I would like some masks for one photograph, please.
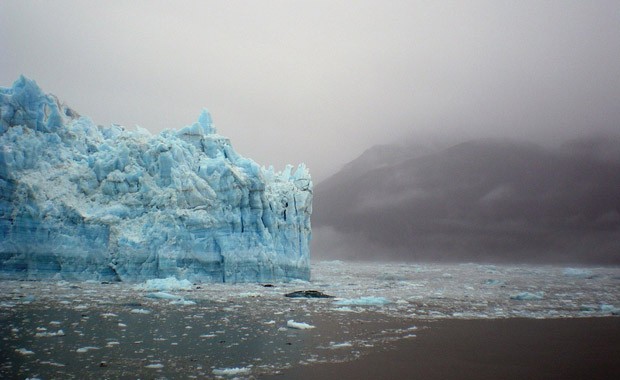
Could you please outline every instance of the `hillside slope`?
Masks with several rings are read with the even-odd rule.
[[[313,221],[315,256],[378,259],[459,261],[615,263],[620,264],[620,158],[620,139],[589,137],[568,142],[559,149],[551,150],[526,142],[502,140],[476,140],[463,143],[433,153],[421,152],[419,148],[388,147],[374,148],[346,166],[342,171],[316,186]]]

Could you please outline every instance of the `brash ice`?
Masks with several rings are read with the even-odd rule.
[[[131,132],[120,126],[101,127],[64,105],[53,95],[43,93],[35,82],[22,76],[9,88],[0,88],[0,275],[5,278],[49,278],[141,281],[151,278],[173,277],[195,281],[220,282],[241,282],[298,279],[309,279],[309,242],[311,234],[312,180],[303,163],[295,170],[290,166],[280,173],[265,168],[235,152],[228,139],[216,133],[210,114],[204,109],[196,123],[178,130],[166,130],[155,136],[140,128]]]

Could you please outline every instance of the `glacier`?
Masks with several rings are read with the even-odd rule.
[[[281,172],[261,166],[235,152],[228,138],[217,134],[208,110],[203,110],[196,123],[177,130],[165,130],[156,136],[139,127],[132,131],[115,124],[108,127],[99,126],[59,101],[54,95],[44,93],[34,81],[22,76],[9,87],[0,87],[0,278],[27,279],[57,278],[71,280],[132,281],[171,277],[198,282],[248,282],[309,280],[309,242],[311,237],[312,179],[304,163],[295,169],[289,165]]]

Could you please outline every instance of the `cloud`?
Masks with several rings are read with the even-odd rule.
[[[620,38],[617,27],[620,4],[616,1],[526,1],[514,2],[478,1],[323,1],[301,2],[279,1],[189,1],[179,4],[163,1],[49,1],[0,2],[0,82],[6,87],[23,72],[98,123],[138,124],[155,132],[192,123],[202,107],[209,107],[220,132],[230,137],[239,151],[263,164],[283,165],[305,160],[318,181],[325,178],[370,146],[429,134],[458,135],[467,137],[502,136],[552,141],[595,129],[614,130],[620,123]]]

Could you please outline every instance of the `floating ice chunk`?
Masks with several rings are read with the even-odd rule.
[[[601,312],[606,313],[610,313],[614,315],[620,315],[620,308],[618,308],[612,305],[608,304],[601,304],[600,307]]]
[[[408,280],[409,279],[407,276],[396,273],[383,273],[377,276],[377,280],[393,282],[403,282]]]
[[[94,346],[86,346],[84,347],[79,348],[75,351],[78,353],[85,353],[92,350],[98,350],[101,348]]]
[[[340,299],[334,302],[336,305],[347,306],[382,306],[391,303],[391,301],[384,297],[368,296],[367,297],[363,297],[348,299]]]
[[[510,298],[514,300],[542,300],[544,297],[544,292],[540,291],[538,292],[533,292],[535,293],[529,292],[522,292],[515,295],[512,295]]]
[[[590,270],[579,268],[565,268],[563,271],[563,275],[568,277],[572,277],[585,278],[592,276],[592,272]]]
[[[20,348],[15,350],[15,352],[16,352],[23,355],[27,356],[28,355],[34,355],[34,352],[24,348]]]
[[[344,342],[340,343],[330,342],[330,348],[335,349],[352,347],[354,345],[350,342]]]
[[[133,309],[129,312],[136,314],[150,314],[151,312],[150,310],[137,308],[135,309]]]
[[[583,312],[593,312],[598,310],[599,308],[595,305],[583,304],[585,305],[580,305],[579,310]]]
[[[191,300],[179,299],[169,302],[171,303],[169,304],[183,306],[187,306],[196,305],[196,302]]]
[[[171,300],[170,304],[183,306],[194,305],[197,303],[190,300],[185,300],[183,297],[164,292],[156,292],[154,293],[149,293],[144,296],[148,298],[155,299]]]
[[[174,277],[168,277],[161,279],[149,279],[143,284],[137,286],[138,290],[158,291],[162,292],[162,291],[185,290],[192,290],[192,283],[186,279],[180,280]]]
[[[45,331],[41,332],[37,332],[35,335],[35,337],[56,337],[65,336],[64,330],[60,329],[56,332],[49,332]]]
[[[302,330],[307,329],[311,329],[315,328],[315,326],[302,322],[297,322],[291,319],[287,321],[287,327],[295,329],[299,329]]]
[[[36,299],[36,297],[32,295],[27,295],[29,296],[24,297],[19,301],[24,304],[29,304],[35,301]]]
[[[145,297],[155,299],[156,299],[177,300],[183,297],[164,292],[157,292],[155,293],[149,293],[145,295]]]
[[[217,376],[237,376],[248,375],[252,372],[250,367],[232,367],[234,368],[229,368],[213,369],[212,373]]]
[[[301,279],[294,279],[289,282],[292,284],[305,285],[309,284],[309,281]]]
[[[261,294],[257,292],[243,292],[238,294],[238,297],[243,298],[254,298],[261,297]]]
[[[355,311],[351,308],[346,306],[341,307],[333,308],[334,311],[345,312],[353,312]]]
[[[145,368],[155,369],[159,369],[164,368],[164,365],[160,363],[153,363],[145,366]]]
[[[55,367],[65,367],[65,365],[61,363],[50,361],[43,361],[39,362],[42,364],[49,365]]]

